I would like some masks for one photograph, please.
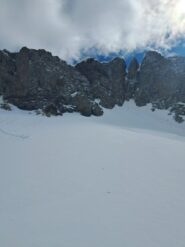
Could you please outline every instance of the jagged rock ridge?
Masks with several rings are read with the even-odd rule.
[[[175,114],[175,119],[180,122],[185,114],[185,57],[178,57],[166,58],[157,52],[151,51],[147,52],[141,64],[139,64],[136,58],[133,58],[127,70],[125,61],[120,58],[116,58],[109,62],[105,63],[101,63],[91,58],[78,64],[74,67],[69,65],[64,61],[44,50],[36,50],[23,47],[18,53],[11,53],[6,50],[0,51],[0,93],[6,102],[12,103],[22,109],[31,110],[41,109],[48,115],[52,114],[54,115],[77,111],[86,116],[95,115],[100,117],[103,113],[102,107],[108,108],[112,108],[116,105],[122,106],[125,100],[134,99],[138,106],[142,106],[148,103],[153,103],[153,108],[168,109]]]
[[[117,104],[122,105],[124,101],[125,79],[125,62],[118,58],[106,64],[102,64],[96,61],[93,61],[96,65],[89,74],[89,77],[85,74],[79,72],[83,64],[80,65],[76,68],[67,64],[59,58],[44,50],[35,50],[24,47],[17,53],[11,53],[7,51],[0,51],[0,94],[3,95],[4,99],[22,109],[31,110],[38,109],[42,109],[47,112],[53,114],[61,114],[65,112],[70,112],[77,111],[86,116],[90,116],[92,114],[98,116],[103,114],[103,110],[100,106],[111,108]],[[90,61],[88,61],[83,63],[88,65]],[[90,67],[94,64],[90,62]],[[94,82],[92,78],[97,78]],[[100,105],[97,102],[100,100]]]
[[[170,109],[170,111],[175,113],[174,119],[179,122],[183,120],[182,116],[184,116],[185,110],[185,57],[173,57],[165,58],[160,54],[153,51],[149,51],[145,56],[141,64],[139,73],[138,84],[134,97],[137,106],[142,106],[152,102],[153,106],[153,109]]]

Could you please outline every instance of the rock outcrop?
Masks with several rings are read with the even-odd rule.
[[[146,55],[141,65],[140,70],[138,84],[138,89],[135,96],[135,100],[137,105],[141,106],[147,103],[153,103],[159,107],[157,108],[163,108],[167,109],[175,103],[180,102],[185,102],[185,57],[177,57],[165,58],[160,54],[156,52],[150,51]]]
[[[128,101],[130,98],[134,98],[136,90],[138,86],[139,72],[139,67],[140,67],[138,62],[136,58],[133,58],[130,63],[128,67],[127,83],[126,98]]]
[[[125,100],[134,99],[137,106],[142,106],[152,102],[152,110],[159,109],[169,109],[170,114],[174,114],[174,119],[179,122],[182,122],[185,115],[185,57],[176,57],[166,58],[154,51],[147,52],[140,66],[135,57],[129,65],[127,71],[125,61],[120,58],[116,58],[111,61],[106,63],[102,63],[91,58],[78,64],[74,67],[69,65],[64,61],[44,50],[36,50],[23,47],[18,53],[11,53],[5,50],[0,51],[0,96],[3,96],[6,106],[11,103],[22,109],[31,110],[36,110],[41,109],[47,116],[54,115],[61,115],[65,112],[72,112],[76,111],[85,116],[92,116],[90,115],[100,116],[104,113],[102,107],[111,109],[116,105],[122,106]]]
[[[179,122],[183,119],[180,118],[185,115],[184,112],[184,105],[180,103],[185,103],[185,57],[172,57],[166,58],[160,54],[154,51],[151,51],[146,53],[145,57],[141,65],[138,80],[138,86],[134,95],[135,101],[138,106],[142,106],[148,103],[152,103],[154,109],[168,109],[175,114],[175,120]]]
[[[116,104],[120,106],[122,106],[124,102],[126,93],[126,84],[125,80],[126,70],[126,64],[124,60],[120,58],[116,58],[110,62],[106,63],[101,63],[93,59],[89,59],[80,63],[76,66],[77,70],[82,74],[89,80],[90,84],[90,92],[93,99],[97,99],[100,101],[100,105],[106,108],[113,108]]]
[[[8,53],[10,52],[3,50],[5,51],[0,51],[0,95],[5,95],[9,90],[9,89],[12,85],[12,83],[15,83],[16,69],[15,58],[14,54]]]
[[[79,64],[75,67],[69,65],[64,61],[44,50],[35,50],[24,47],[19,51],[21,52],[13,53],[6,51],[0,51],[0,95],[2,95],[6,101],[13,104],[22,109],[28,110],[41,109],[48,115],[52,114],[53,115],[61,114],[65,112],[70,112],[77,111],[86,116],[95,115],[100,117],[103,113],[101,106],[108,108],[113,108],[116,104],[121,106],[124,102],[126,89],[125,79],[126,71],[126,65],[123,59],[117,58],[108,63],[101,63],[93,59],[89,59],[86,61]]]
[[[44,50],[37,50],[29,49],[24,47],[18,53],[12,54],[4,51],[0,53],[0,93],[3,95],[4,99],[22,109],[31,110],[38,109],[42,109],[48,113],[49,110],[51,114],[61,114],[67,111],[78,111],[85,115],[91,115],[94,110],[94,103],[88,98],[89,92],[89,81],[72,66],[68,65],[57,57],[51,55],[51,53]],[[55,106],[55,111],[53,106]]]

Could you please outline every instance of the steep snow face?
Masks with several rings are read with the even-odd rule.
[[[11,112],[0,111],[0,225],[0,246],[7,247],[53,247],[110,247],[114,246],[141,247],[145,246],[156,247],[183,247],[185,242],[185,216],[184,212],[185,206],[184,190],[185,186],[185,124],[178,124],[164,111],[151,112],[150,107],[136,108],[132,102],[128,102],[121,108],[117,108],[111,111],[107,110],[102,118],[84,118],[77,114],[67,114],[62,117],[47,118],[15,110]]]

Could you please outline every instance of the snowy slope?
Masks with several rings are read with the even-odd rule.
[[[62,117],[47,118],[14,109],[13,112],[0,111],[0,246],[7,247],[111,247],[185,247],[185,124],[178,124],[164,111],[151,112],[150,106],[139,108],[134,106],[133,102],[128,102],[121,108],[106,111],[103,117],[99,118],[94,117],[86,118],[76,114],[67,114]]]

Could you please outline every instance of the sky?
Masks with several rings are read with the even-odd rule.
[[[50,51],[54,54],[68,61],[77,61],[87,56],[102,57],[108,57],[116,54],[126,56],[129,54],[140,54],[145,50],[152,49],[160,51],[167,54],[180,54],[185,55],[185,49],[183,40],[185,39],[185,0],[31,0],[0,0],[0,49],[7,49],[11,51],[17,51],[23,46],[37,49],[42,48]]]

